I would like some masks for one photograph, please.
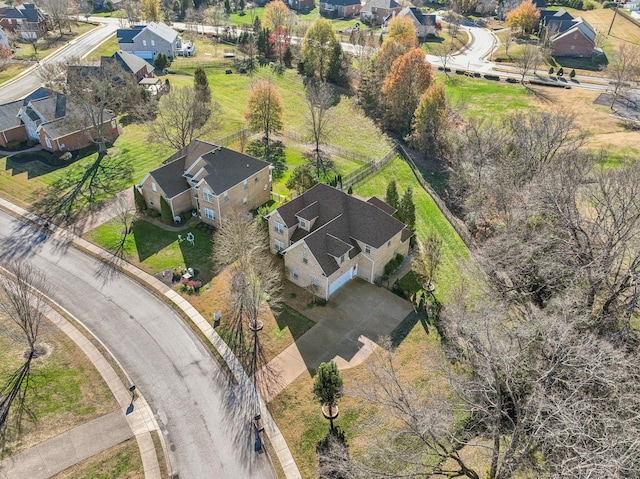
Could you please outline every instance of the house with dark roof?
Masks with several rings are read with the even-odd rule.
[[[162,166],[148,173],[137,187],[142,194],[148,207],[160,212],[160,197],[164,198],[169,205],[174,217],[186,211],[195,210],[203,222],[219,227],[223,220],[233,214],[250,211],[268,202],[270,198],[272,181],[271,164],[239,152],[232,150],[201,140],[194,140],[165,161]]]
[[[153,61],[156,55],[161,52],[166,54],[170,59],[174,58],[182,47],[182,41],[177,32],[162,22],[152,22],[146,25],[137,25],[127,29],[118,29],[116,33],[119,49],[123,51],[131,53],[145,60]]]
[[[0,45],[9,50],[11,50],[7,34],[6,33],[2,27],[0,25]]]
[[[573,18],[565,9],[559,9],[555,11],[549,10],[542,10],[540,18],[540,29],[546,33],[552,51],[553,56],[590,57],[593,53],[595,47],[596,33],[595,29],[581,17]]]
[[[384,21],[384,19],[394,13],[398,14],[402,10],[402,6],[398,4],[395,0],[370,0],[360,9],[360,18],[363,23],[371,25],[381,25]]]
[[[315,6],[315,0],[286,0],[286,3],[290,9],[298,11],[308,11],[312,10]]]
[[[39,142],[43,148],[49,151],[71,151],[83,148],[92,144],[95,136],[95,131],[84,115],[82,106],[70,96],[61,93],[57,93],[41,88],[24,99],[0,105],[0,146],[7,147],[8,142],[19,142],[30,140]],[[100,127],[102,132],[111,143],[120,135],[115,116],[108,112],[104,112],[104,123]]]
[[[350,18],[359,14],[361,7],[360,0],[321,0],[319,4],[319,11],[321,15],[331,18]]]
[[[281,206],[267,215],[269,222],[270,250],[274,253],[279,253],[283,256],[288,279],[299,286],[310,289],[317,295],[328,300],[331,295],[353,278],[359,277],[372,284],[383,274],[385,265],[398,254],[407,255],[412,232],[401,222],[392,216],[396,210],[375,196],[365,201],[325,184],[317,184],[300,196]]]
[[[414,7],[406,7],[401,9],[397,16],[402,17],[407,17],[411,19],[416,30],[416,34],[419,40],[428,36],[435,35],[436,31],[436,14],[426,14],[419,9]],[[384,21],[385,28],[388,24],[388,23],[396,14],[394,11],[390,16],[386,17]]]
[[[153,78],[155,85],[157,79],[154,78],[154,70],[153,66],[143,59],[131,53],[119,50],[110,57],[106,56],[101,57],[99,64],[87,65],[71,65],[67,67],[67,83],[71,85],[81,85],[93,79],[98,80],[113,76],[114,70],[107,70],[108,74],[104,74],[103,70],[108,68],[113,65],[119,66],[124,72],[132,77],[137,84],[141,84],[141,81],[148,78]]]
[[[7,32],[17,33],[24,40],[40,38],[46,35],[50,28],[49,15],[42,11],[34,3],[25,3],[10,7],[0,7],[0,26]]]

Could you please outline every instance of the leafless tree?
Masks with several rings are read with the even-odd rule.
[[[522,50],[520,55],[516,58],[515,63],[517,69],[521,75],[521,83],[524,83],[525,78],[529,72],[533,70],[534,74],[536,68],[540,63],[540,53],[538,47],[534,45],[526,44]]]
[[[134,25],[140,22],[142,17],[142,7],[141,2],[134,0],[124,0],[122,3],[122,8],[124,11],[129,25]]]
[[[198,95],[193,87],[179,87],[172,89],[171,93],[165,95],[160,99],[157,119],[150,126],[151,137],[156,140],[178,150],[184,147],[194,139],[216,129],[219,125],[220,118],[219,111],[220,107],[218,103],[214,102],[207,104],[198,101]]]
[[[63,35],[63,29],[66,28],[71,29],[70,14],[70,5],[68,0],[41,0],[39,4],[49,15],[52,24],[54,28],[58,29],[61,38]]]
[[[620,47],[607,66],[607,71],[608,75],[611,80],[612,90],[613,96],[611,106],[613,108],[618,97],[630,87],[632,82],[637,81],[640,77],[640,53],[637,46],[626,43],[623,43]]]
[[[25,400],[31,388],[30,382],[32,367],[32,362],[40,353],[39,347],[37,343],[44,325],[45,317],[48,307],[46,296],[50,291],[49,283],[43,274],[26,262],[12,262],[3,265],[0,275],[0,313],[8,319],[9,327],[0,322],[0,333],[20,344],[25,344],[27,348],[24,355],[25,362],[10,375],[0,390],[0,445],[2,449],[7,439],[10,426],[12,421],[18,434],[25,409]]]
[[[326,143],[330,135],[333,124],[333,117],[331,108],[334,106],[335,98],[331,86],[324,82],[319,82],[311,80],[306,87],[306,97],[307,111],[306,120],[308,132],[308,138],[314,143],[313,158],[313,162],[316,169],[316,176],[320,177],[321,173],[326,176],[327,172],[326,158],[323,154],[320,148],[322,144]]]
[[[437,56],[440,60],[445,72],[446,76],[448,77],[447,65],[452,59],[456,49],[452,42],[442,42],[444,43],[437,44],[432,47],[433,54]]]
[[[508,50],[515,40],[515,36],[513,30],[510,28],[504,32],[504,35],[502,44],[504,45],[505,51],[505,55],[509,56],[509,58],[511,58],[508,53]]]

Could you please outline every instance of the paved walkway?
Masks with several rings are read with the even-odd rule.
[[[377,343],[382,336],[389,336],[406,319],[414,312],[411,304],[391,292],[368,283],[360,279],[356,279],[349,282],[333,295],[326,306],[316,306],[310,309],[300,309],[317,324],[272,360],[261,370],[260,389],[261,396],[268,402],[295,380],[299,375],[316,368],[323,362],[334,360],[340,369],[346,369],[359,365],[378,347]]]
[[[215,347],[220,355],[226,362],[238,382],[240,388],[253,388],[252,382],[233,353],[213,328],[187,300],[156,278],[128,263],[116,260],[119,268],[125,273],[171,301],[193,322]],[[301,476],[285,440],[267,408],[263,398],[258,397],[259,403],[265,430],[274,449],[287,479],[299,479]],[[147,475],[147,464],[145,464],[145,454],[153,455],[157,466],[157,458],[154,450],[149,448],[148,444],[141,444],[139,436],[136,432],[153,424],[156,429],[157,424],[148,406],[141,410],[137,406],[138,400],[133,413],[126,416],[129,421],[138,441],[145,468],[145,479],[160,477],[158,469],[158,475]],[[69,231],[52,225],[49,232],[60,241],[69,241],[75,246],[98,258],[113,262],[113,256],[101,248],[78,237]],[[0,197],[0,207],[13,214],[39,224],[43,223],[42,219],[23,209],[5,200]],[[130,397],[128,389],[121,384],[123,389],[118,389],[118,394],[114,394],[122,406],[122,393],[126,393],[127,397],[126,402],[128,407]],[[109,213],[93,213],[100,218],[90,222],[96,226],[102,221],[107,221]],[[132,421],[132,415],[136,415],[136,420]],[[150,474],[156,468],[149,468]],[[147,433],[150,441],[151,436]]]

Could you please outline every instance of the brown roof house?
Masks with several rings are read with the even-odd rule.
[[[93,144],[94,130],[89,121],[83,114],[82,106],[71,97],[61,93],[55,93],[44,89],[40,89],[25,99],[0,105],[0,146],[6,147],[8,142],[19,142],[29,140],[38,141],[47,151],[70,151],[80,149]],[[119,131],[115,116],[109,112],[105,112],[101,128],[108,141],[112,142],[119,137]]]
[[[363,23],[374,25],[381,25],[384,21],[385,18],[391,15],[395,12],[397,14],[402,10],[402,6],[398,4],[395,0],[370,0],[360,9],[360,18]]]
[[[308,11],[312,10],[315,6],[315,0],[286,0],[286,3],[290,9],[298,11]]]
[[[361,6],[360,0],[320,0],[319,7],[320,14],[330,18],[350,18],[359,14]]]
[[[383,274],[385,265],[398,254],[407,255],[412,234],[407,226],[392,216],[396,210],[374,196],[366,201],[346,194],[325,184],[318,184],[303,194],[266,215],[269,221],[270,248],[273,253],[279,252],[283,255],[288,277],[292,282],[302,287],[313,289],[315,294],[326,299],[351,279],[358,277],[372,283]]]
[[[174,217],[183,212],[194,209],[204,222],[218,227],[224,218],[234,213],[247,212],[262,205],[270,200],[272,179],[270,163],[255,158],[202,140],[195,140],[167,159],[161,167],[148,173],[137,187],[144,197],[147,204],[150,208],[160,211],[160,198],[164,197],[171,209]]]

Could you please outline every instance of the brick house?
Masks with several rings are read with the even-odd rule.
[[[416,30],[416,34],[419,39],[421,39],[431,35],[435,35],[436,31],[436,14],[425,14],[420,9],[413,7],[406,7],[401,9],[399,13],[394,12],[389,16],[384,19],[384,26],[387,27],[388,23],[394,16],[407,17],[411,19]],[[386,33],[386,28],[382,30]]]
[[[383,24],[385,18],[393,14],[397,14],[402,10],[402,6],[398,4],[395,0],[370,0],[360,9],[360,18],[363,23],[373,25],[379,25]]]
[[[41,88],[25,99],[0,105],[0,146],[6,147],[8,142],[32,140],[39,142],[46,151],[71,151],[87,147],[93,143],[93,128],[84,126],[88,123],[82,112],[82,107],[69,96],[61,93],[57,93]],[[104,121],[101,126],[102,132],[111,143],[119,137],[119,131],[115,116],[105,111]]]
[[[45,36],[49,30],[50,24],[48,15],[32,3],[26,3],[12,7],[0,7],[0,26],[7,32],[17,33],[23,40],[31,40]]]
[[[118,46],[120,50],[131,53],[143,59],[152,61],[158,53],[162,52],[166,54],[170,59],[174,58],[182,47],[182,41],[175,30],[161,22],[152,22],[146,25],[136,25],[129,29],[117,29],[116,34],[118,42]]]
[[[548,37],[553,56],[590,57],[593,53],[595,46],[596,32],[590,24],[580,17],[574,18],[567,12],[562,9],[555,11],[544,10],[541,12],[540,27]]]
[[[407,255],[412,232],[405,225],[392,216],[395,211],[392,207],[375,197],[366,201],[347,194],[325,184],[317,184],[303,194],[273,211],[267,216],[269,223],[270,250],[283,255],[288,279],[301,287],[314,289],[315,294],[326,299],[351,279],[358,277],[372,283],[383,274],[385,265],[398,254]]]
[[[312,10],[315,6],[315,0],[286,0],[286,3],[290,9],[298,11],[308,11]]]
[[[186,211],[195,209],[203,222],[219,227],[224,218],[239,212],[247,212],[269,202],[272,180],[270,163],[255,158],[202,140],[195,140],[167,159],[162,166],[146,175],[137,187],[144,197],[148,207],[160,212],[160,198],[164,197],[170,207],[174,217]]]
[[[361,7],[360,0],[320,0],[319,9],[321,15],[331,18],[350,18],[359,14]]]
[[[109,69],[110,66],[116,65],[133,78],[136,84],[140,84],[142,80],[155,77],[154,72],[154,67],[143,59],[131,53],[119,50],[110,57],[106,56],[102,56],[99,65],[69,65],[67,68],[67,83],[74,86],[83,85],[90,81],[103,81],[117,73],[118,69]]]

